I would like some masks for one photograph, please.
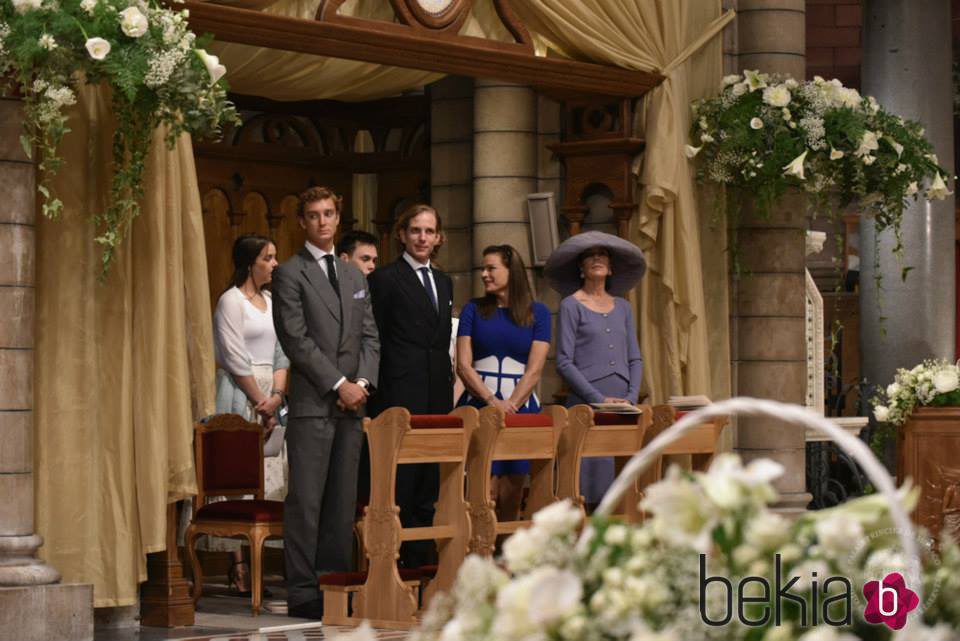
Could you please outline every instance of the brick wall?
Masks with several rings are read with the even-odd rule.
[[[812,79],[816,74],[828,79],[838,78],[847,86],[860,88],[861,38],[862,15],[861,10],[861,0],[806,0],[806,47],[807,61],[806,68],[807,78]]]

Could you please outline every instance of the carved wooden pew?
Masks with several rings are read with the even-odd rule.
[[[418,570],[401,570],[396,566],[402,541],[436,540],[439,560],[435,577],[424,590],[423,601],[425,606],[437,591],[452,588],[459,567],[465,557],[470,539],[471,526],[464,495],[464,467],[471,435],[477,428],[479,417],[476,408],[462,407],[448,415],[430,416],[412,416],[404,408],[390,408],[374,419],[364,419],[364,427],[369,443],[371,466],[371,489],[369,505],[365,508],[362,526],[364,552],[369,564],[366,572],[328,575],[320,578],[319,585],[324,594],[324,624],[354,625],[368,619],[374,627],[409,628],[416,625],[418,604],[416,589],[420,583]],[[438,463],[440,468],[440,490],[433,526],[405,529],[401,524],[395,494],[397,464]],[[353,595],[352,614],[348,615],[348,598]]]
[[[663,478],[663,455],[691,455],[692,470],[707,470],[717,450],[721,433],[727,422],[727,418],[717,418],[712,421],[701,424],[667,447],[655,464],[641,475],[638,482],[641,489]],[[674,424],[680,415],[674,407],[667,405],[658,405],[653,407],[653,421],[644,438],[644,446],[667,428]]]
[[[619,474],[623,467],[645,442],[645,435],[653,419],[653,409],[646,405],[640,406],[642,412],[635,415],[595,413],[589,405],[577,405],[569,410],[567,427],[561,436],[558,449],[558,485],[557,494],[560,499],[568,498],[584,512],[584,502],[580,492],[580,470],[582,457],[614,457],[616,473]],[[628,521],[635,522],[640,521],[640,513],[637,507],[640,495],[638,486],[625,494],[620,512]]]
[[[467,495],[473,531],[470,541],[470,552],[492,557],[498,535],[511,533],[530,524],[533,513],[557,500],[554,489],[555,475],[554,468],[558,441],[567,423],[567,410],[559,406],[548,406],[542,414],[506,414],[494,407],[483,408],[479,414],[479,425],[470,438],[467,466]],[[494,502],[490,499],[491,477],[491,463],[496,460],[531,460],[530,492],[520,521],[497,522]]]

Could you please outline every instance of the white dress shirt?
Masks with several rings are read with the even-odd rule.
[[[426,290],[426,286],[423,280],[422,274],[419,270],[424,267],[428,268],[428,273],[432,288],[439,308],[439,296],[432,268],[431,262],[429,259],[425,264],[420,262],[405,251],[403,254],[403,258],[415,272],[418,279]]]

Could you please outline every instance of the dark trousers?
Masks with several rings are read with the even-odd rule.
[[[400,509],[400,519],[403,527],[427,527],[433,525],[435,506],[439,492],[439,465],[434,463],[398,465],[397,472],[396,495],[397,504]],[[436,563],[436,549],[434,541],[408,541],[401,545],[399,564],[403,567],[413,568]]]
[[[321,597],[317,584],[318,576],[331,572],[348,571],[352,569],[353,526],[356,507],[357,476],[362,438],[361,420],[354,418],[301,417],[290,419],[286,433],[289,472],[288,491],[284,506],[284,550],[289,606],[296,606]]]

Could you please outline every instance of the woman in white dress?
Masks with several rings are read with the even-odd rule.
[[[264,467],[265,499],[282,501],[286,494],[286,457],[279,411],[282,405],[286,389],[289,363],[282,351],[274,329],[270,292],[265,289],[272,281],[272,272],[277,265],[276,246],[268,237],[247,235],[237,239],[233,248],[234,273],[230,286],[220,297],[214,315],[214,338],[217,367],[216,380],[217,386],[216,413],[237,413],[247,420],[260,422],[266,431]],[[231,587],[242,593],[249,592],[249,571],[238,542],[227,539],[208,540],[207,549],[228,550],[233,553],[234,561],[230,574]]]

